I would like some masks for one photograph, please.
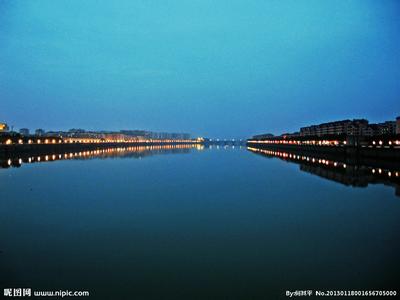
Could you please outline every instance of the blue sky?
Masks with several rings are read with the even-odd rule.
[[[305,125],[339,119],[364,117],[374,121],[393,119],[400,114],[400,3],[396,1],[310,1],[236,1],[232,0],[144,1],[0,1],[0,120],[20,128],[66,129],[79,127],[89,129],[145,129],[157,131],[183,131],[210,137],[245,137],[264,132],[280,133],[294,130]]]

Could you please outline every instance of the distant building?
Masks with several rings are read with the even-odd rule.
[[[300,130],[300,136],[313,136],[336,135],[363,135],[365,131],[368,127],[368,120],[362,119],[355,119],[353,120],[344,120],[332,122],[324,123],[317,125],[313,125],[306,127],[302,127]]]
[[[253,138],[254,139],[260,140],[263,139],[273,138],[274,136],[275,135],[270,133],[266,133],[264,134],[254,135]]]
[[[70,129],[68,132],[71,134],[80,134],[85,133],[85,130],[83,129],[78,129],[72,128],[74,129]]]
[[[128,136],[133,137],[151,139],[190,139],[190,134],[186,133],[171,133],[159,132],[155,132],[140,130],[121,130],[120,133]]]
[[[27,128],[21,128],[19,131],[20,134],[24,136],[28,136],[30,133],[29,129]]]
[[[391,135],[396,134],[396,121],[387,121],[383,123],[378,123],[377,126],[378,124],[379,135]]]
[[[300,136],[300,132],[295,132],[293,133],[285,133],[281,135],[282,137],[287,138],[293,138],[298,137]]]
[[[120,130],[120,133],[128,136],[137,137],[141,137],[150,136],[151,134],[152,133],[147,131],[141,130]]]
[[[400,116],[396,118],[396,134],[400,134]]]
[[[372,136],[381,135],[379,134],[380,130],[378,124],[369,124],[367,128],[364,130],[363,135],[366,136]]]
[[[35,135],[38,136],[43,136],[45,134],[45,130],[41,129],[36,129],[35,131]]]
[[[374,136],[391,135],[400,134],[400,116],[394,121],[388,121],[381,123],[371,124],[365,119],[344,120],[324,123],[300,128],[300,132],[288,133],[281,134],[281,137],[286,138],[307,137],[339,136]],[[252,138],[256,139],[268,139],[274,137],[269,134],[264,134],[262,135],[257,135]]]
[[[9,128],[7,124],[5,123],[0,123],[0,132],[8,132],[9,130]]]
[[[171,134],[171,139],[190,139],[190,134],[186,133],[171,133],[170,136]]]
[[[111,141],[120,140],[129,140],[129,137],[124,134],[118,133],[106,133],[108,134],[104,134],[104,138],[107,140],[113,140]]]
[[[48,137],[60,137],[67,136],[67,134],[65,132],[61,131],[47,131],[44,135]]]
[[[355,135],[360,136],[365,135],[365,131],[367,130],[369,123],[369,121],[365,119],[354,119],[354,121],[353,119],[347,128],[346,127],[345,134],[348,135]]]

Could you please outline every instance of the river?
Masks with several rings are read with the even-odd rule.
[[[0,278],[1,286],[28,288],[35,290],[87,290],[94,299],[273,299],[284,298],[286,290],[394,289],[400,276],[400,198],[395,195],[397,186],[376,181],[359,187],[348,183],[323,170],[285,159],[280,155],[259,155],[242,147],[184,148],[141,148],[53,155],[38,157],[5,159],[0,174]]]

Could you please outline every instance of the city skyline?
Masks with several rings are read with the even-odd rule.
[[[332,120],[319,124],[312,124],[312,122],[303,127],[299,128],[292,132],[284,131],[277,134],[276,133],[266,132],[259,134],[253,134],[253,137],[274,137],[283,136],[292,137],[313,134],[305,134],[305,131],[312,128],[333,127],[327,131],[336,134],[350,134],[345,131],[339,133],[337,130],[341,131],[344,127],[341,126],[357,126],[362,125],[363,129],[359,128],[360,132],[357,134],[366,135],[384,135],[389,134],[394,135],[400,133],[400,115],[394,119],[390,120],[383,120],[377,123],[373,123],[366,119],[362,118],[339,120]],[[150,136],[158,137],[160,135],[184,135],[187,137],[194,136],[190,133],[178,132],[174,133],[165,131],[161,132],[139,129],[123,129],[109,130],[105,129],[97,130],[89,130],[82,128],[72,128],[64,130],[38,128],[34,129],[23,127],[16,127],[0,121],[0,132],[9,132],[22,133],[23,135],[41,135],[45,134],[49,135],[66,135],[79,133],[96,134],[108,133],[119,134]],[[210,137],[202,136],[205,138],[218,139],[218,137]],[[339,129],[332,129],[337,125]],[[221,139],[227,139],[227,137],[221,137]],[[243,138],[235,138],[239,140]],[[350,135],[354,134],[352,131]]]
[[[245,138],[258,133],[271,132],[277,134],[312,124],[336,120],[365,118],[375,123],[396,119],[400,112],[398,79],[400,74],[399,5],[396,1],[378,2],[374,1],[274,2],[255,1],[250,3],[225,1],[214,3],[210,1],[148,3],[123,1],[112,3],[47,1],[22,3],[3,0],[0,5],[1,26],[0,63],[1,120],[16,128],[63,130],[76,127],[91,130],[141,129],[154,131],[189,132],[194,136]]]

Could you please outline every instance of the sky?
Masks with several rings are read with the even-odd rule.
[[[128,1],[70,0],[14,1],[0,0],[0,120],[18,128],[61,130],[76,128],[95,130],[143,129],[156,131],[189,132],[196,136],[215,138],[246,138],[255,134],[270,132],[277,134],[295,131],[302,126],[349,118],[366,118],[373,122],[392,120],[400,114],[400,2],[395,0],[369,1],[336,1],[194,0],[180,1],[158,0]]]

